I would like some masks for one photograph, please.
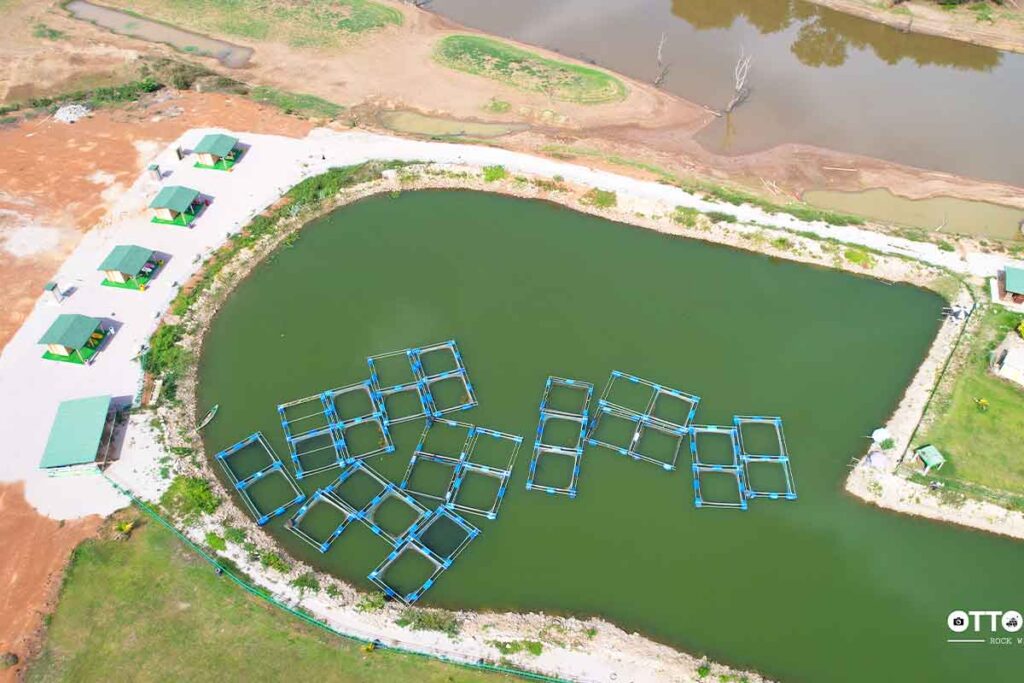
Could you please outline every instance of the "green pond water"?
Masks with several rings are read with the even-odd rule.
[[[367,199],[317,221],[238,287],[212,325],[200,362],[200,404],[220,403],[218,418],[203,432],[211,453],[258,429],[287,457],[275,404],[364,379],[367,355],[455,337],[463,353],[481,405],[458,416],[479,425],[533,437],[544,380],[550,373],[603,384],[612,368],[627,371],[702,396],[697,422],[723,424],[735,414],[783,415],[800,499],[794,502],[753,501],[750,511],[694,509],[688,471],[669,472],[598,449],[586,450],[577,500],[524,490],[529,452],[521,452],[498,520],[468,517],[483,530],[422,602],[447,607],[598,615],[684,650],[788,680],[1017,680],[1024,648],[949,644],[946,617],[952,609],[1020,609],[1021,546],[1011,541],[873,509],[842,493],[849,459],[864,452],[867,434],[890,414],[937,330],[941,299],[931,293],[626,227],[547,204],[469,192],[425,192]],[[357,522],[322,556],[284,529],[280,518],[269,527],[292,554],[361,586],[389,548]],[[398,452],[369,461],[384,475],[399,481],[422,426],[418,421],[393,428]],[[334,479],[335,472],[302,481],[307,492]],[[394,581],[409,582],[420,568],[406,563]],[[325,528],[335,520],[323,513],[311,523]],[[397,524],[404,511],[393,506],[388,523]]]

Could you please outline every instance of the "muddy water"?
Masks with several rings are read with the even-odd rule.
[[[711,150],[735,154],[761,150],[786,142],[806,143],[886,159],[915,166],[1024,185],[1024,164],[1019,143],[1024,137],[1024,56],[934,37],[911,34],[795,0],[549,0],[433,0],[430,9],[466,25],[586,59],[649,83],[658,75],[657,46],[664,32],[663,60],[671,66],[663,85],[668,91],[717,109],[730,101],[734,65],[741,50],[753,55],[752,96],[728,121],[716,120],[698,139]]]
[[[1024,210],[1002,205],[965,200],[949,197],[938,197],[921,200],[912,200],[897,196],[885,189],[876,188],[860,192],[810,191],[805,193],[802,199],[812,205],[863,216],[888,223],[907,225],[933,231],[988,237],[1004,240],[1022,240],[1021,226],[1024,221]]]
[[[155,42],[168,44],[181,51],[189,53],[215,57],[225,66],[231,68],[244,67],[254,53],[252,49],[208,37],[110,8],[95,5],[83,0],[74,0],[66,5],[66,9],[76,18],[91,22],[101,27],[120,34]]]
[[[379,117],[381,124],[391,130],[407,133],[437,137],[462,137],[493,138],[526,129],[526,124],[513,124],[482,122],[464,121],[442,117],[429,116],[409,111],[392,111],[382,113]]]

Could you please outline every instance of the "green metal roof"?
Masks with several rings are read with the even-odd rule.
[[[167,208],[179,212],[183,212],[189,209],[192,204],[198,197],[199,193],[195,190],[190,188],[179,186],[167,186],[161,189],[161,190],[150,204],[150,208]]]
[[[107,395],[65,401],[60,404],[39,466],[43,469],[70,466],[89,463],[96,459],[111,401],[111,396]]]
[[[918,449],[915,453],[923,461],[926,466],[931,467],[939,466],[945,462],[945,458],[938,449],[931,445],[928,445]]]
[[[40,344],[56,344],[75,349],[79,349],[83,347],[101,323],[100,319],[78,314],[60,314],[39,341]]]
[[[135,245],[117,245],[99,266],[97,270],[106,271],[116,271],[133,276],[138,274],[152,255],[154,251]]]
[[[1007,291],[1016,294],[1024,294],[1024,269],[1008,266],[1005,269],[1005,287]]]
[[[237,138],[224,134],[209,134],[204,136],[195,148],[193,152],[200,153],[208,153],[220,157],[226,157],[234,148],[238,142]]]

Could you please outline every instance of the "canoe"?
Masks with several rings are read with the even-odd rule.
[[[196,432],[200,431],[202,429],[210,423],[215,416],[219,408],[219,404],[213,406],[210,410],[201,421],[197,427]]]

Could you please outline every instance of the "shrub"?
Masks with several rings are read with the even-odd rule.
[[[224,529],[223,538],[228,542],[238,545],[242,545],[247,539],[246,532],[242,529],[225,525]]]
[[[895,440],[891,438],[887,438],[880,443],[880,447],[884,450],[889,450],[895,447]]]
[[[0,670],[6,669],[15,666],[20,662],[19,657],[13,652],[8,651],[0,654]]]
[[[539,656],[543,650],[543,643],[538,641],[526,640],[518,640],[516,641],[491,641],[491,643],[501,654],[506,656],[515,654],[525,651],[534,656]]]
[[[937,245],[940,250],[948,252],[954,252],[956,248],[952,244],[944,240],[940,240]]]
[[[432,610],[409,608],[403,611],[396,623],[401,626],[407,626],[413,630],[427,630],[443,632],[453,638],[459,634],[462,624],[454,614],[441,610]]]
[[[688,227],[695,227],[699,213],[697,209],[689,207],[677,206],[672,216],[672,220],[676,223]]]
[[[315,592],[319,592],[321,587],[319,581],[314,572],[308,572],[292,580],[289,584],[298,589],[302,595],[307,591]]]
[[[844,253],[846,260],[869,270],[875,263],[874,258],[867,252],[860,249],[852,248],[847,248]]]
[[[262,551],[259,555],[259,560],[262,566],[283,573],[290,571],[290,565],[279,555],[275,552],[271,551]]]
[[[161,498],[161,505],[174,515],[183,518],[189,518],[202,514],[212,514],[220,504],[221,500],[212,490],[209,483],[204,479],[197,477],[178,476],[172,482],[170,486]]]
[[[226,550],[227,546],[225,539],[214,532],[207,532],[205,539],[206,544],[212,549],[216,551],[222,551]]]
[[[581,199],[582,203],[600,208],[610,208],[617,206],[617,194],[613,191],[608,191],[595,188],[585,194]]]
[[[511,109],[511,105],[509,102],[492,97],[486,108],[490,111],[496,113],[506,113]]]
[[[376,612],[382,610],[385,605],[386,599],[383,593],[379,592],[372,592],[363,595],[354,607],[359,612]]]
[[[787,251],[791,249],[794,246],[792,241],[785,237],[779,237],[771,240],[771,245],[777,249]]]
[[[737,223],[737,218],[732,214],[715,211],[710,211],[705,214],[713,223]]]
[[[709,675],[711,670],[710,665],[706,662],[702,662],[699,666],[697,670],[698,679],[699,678],[703,679]]]
[[[494,165],[492,166],[487,166],[483,168],[483,177],[485,182],[493,182],[501,180],[507,177],[507,171],[502,165]]]

